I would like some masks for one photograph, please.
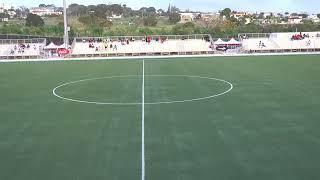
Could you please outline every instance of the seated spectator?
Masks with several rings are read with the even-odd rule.
[[[307,44],[306,45],[306,46],[310,46],[311,44],[311,40],[308,40]]]
[[[20,44],[19,47],[24,49],[26,46],[24,44]]]
[[[299,35],[293,35],[291,39],[292,40],[303,40],[305,37],[301,34],[297,34]]]
[[[214,50],[214,44],[212,44],[208,47],[213,50]]]
[[[161,38],[161,43],[164,43],[167,39],[168,38],[164,36],[162,37]]]

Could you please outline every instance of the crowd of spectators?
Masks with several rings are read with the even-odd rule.
[[[309,34],[302,34],[300,31],[300,34],[296,34],[291,37],[291,40],[302,40],[306,38],[309,38]]]
[[[36,44],[35,46],[34,44],[32,48],[30,45],[30,44],[17,44],[19,45],[14,45],[14,46],[10,51],[10,55],[15,55],[16,53],[21,54],[22,54],[26,51],[24,50],[30,50],[28,49],[33,48],[35,50],[37,50]]]
[[[160,36],[155,38],[155,42],[157,42],[164,43],[167,39],[168,38],[164,36]],[[148,43],[149,45],[152,41],[152,37],[151,36],[147,36],[143,38],[142,41]]]
[[[123,46],[128,45],[133,42],[135,42],[135,39],[132,37],[128,38],[122,37],[120,37],[116,39],[112,39],[108,38],[106,39],[98,38],[94,38],[86,40],[83,40],[83,43],[88,43],[88,47],[91,49],[95,49],[95,51],[108,50],[113,50],[113,51],[117,50],[119,45]],[[150,44],[153,40],[151,36],[147,36],[143,38],[142,37],[142,42],[147,42],[145,43]],[[163,36],[163,37],[160,36],[156,38],[155,37],[154,41],[164,43],[167,39],[168,38]]]

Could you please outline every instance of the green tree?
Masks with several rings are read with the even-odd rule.
[[[258,17],[260,19],[264,19],[264,12],[261,12]]]
[[[156,9],[154,7],[150,7],[146,9],[147,12],[151,14],[155,14],[156,13]]]
[[[158,22],[157,18],[155,17],[157,16],[148,16],[150,17],[145,17],[143,20],[143,24],[146,26],[156,26]]]
[[[231,15],[231,11],[232,12],[230,8],[225,8],[225,9],[221,11],[220,16],[224,17],[222,16],[224,16],[228,19],[229,19]]]
[[[68,11],[67,11],[69,15],[73,16],[77,16],[78,17],[82,15],[85,15],[87,12],[87,7],[83,5],[74,4],[70,4],[68,8]]]
[[[4,13],[0,13],[0,17],[1,19],[5,18],[9,18],[10,16],[9,15]]]
[[[112,26],[112,22],[104,18],[102,18],[98,17],[93,14],[89,15],[81,16],[77,19],[85,26],[92,27],[98,26],[101,27],[105,27],[110,28]]]
[[[175,6],[172,6],[171,9],[171,13],[179,13],[180,11],[180,9]]]
[[[169,22],[173,24],[174,24],[178,23],[181,19],[181,17],[179,13],[170,13],[169,16]]]
[[[318,16],[316,17],[320,18],[320,13],[316,15]]]
[[[304,19],[308,17],[308,14],[303,13],[298,15],[303,17],[301,18],[305,18]]]
[[[40,16],[30,13],[27,15],[26,22],[26,26],[29,26],[40,27],[44,26],[44,22],[43,20]]]
[[[108,9],[107,5],[103,4],[98,4],[100,5],[97,5],[94,11],[94,14],[98,17],[102,18],[106,18],[106,13]]]

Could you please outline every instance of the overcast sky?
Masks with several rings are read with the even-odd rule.
[[[243,10],[255,12],[256,11],[263,11],[282,12],[286,11],[295,12],[305,12],[320,13],[320,0],[67,0],[68,4],[72,3],[85,4],[83,5],[96,4],[123,3],[135,9],[139,8],[143,6],[153,6],[157,8],[162,8],[167,9],[169,3],[173,4],[182,9],[198,10],[207,11],[216,11],[224,8],[229,7],[233,10]],[[61,7],[63,0],[0,0],[0,2],[12,5],[16,7],[21,5],[29,7],[37,6],[41,3],[50,4],[54,4]]]

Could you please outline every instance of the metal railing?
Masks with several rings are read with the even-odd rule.
[[[207,39],[211,41],[212,39],[211,35],[209,34],[196,34],[192,35],[156,35],[138,36],[113,36],[95,37],[75,37],[74,40],[76,42],[80,42],[92,40],[93,41],[102,40],[106,40],[108,39],[113,40],[130,39],[139,40],[143,40],[147,38],[149,38],[152,40],[162,39],[171,40],[179,40],[198,39]]]

